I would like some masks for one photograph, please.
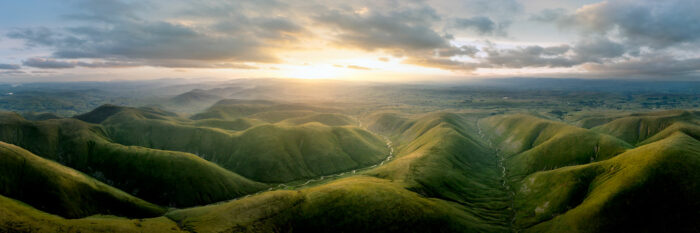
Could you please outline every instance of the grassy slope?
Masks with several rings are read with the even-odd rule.
[[[427,199],[385,180],[361,176],[338,180],[328,184],[298,191],[275,191],[222,204],[175,211],[168,214],[168,217],[177,221],[186,229],[202,232],[374,232],[468,232],[474,229],[467,226],[474,219],[461,213],[457,208],[441,200]]]
[[[388,153],[384,142],[381,138],[359,128],[350,126],[329,126],[314,122],[297,125],[295,124],[315,119],[302,118],[300,122],[273,124],[260,124],[244,130],[235,132],[221,129],[192,125],[188,120],[165,116],[155,117],[145,116],[135,108],[112,115],[102,122],[112,140],[127,145],[136,145],[154,148],[194,153],[225,168],[252,179],[265,182],[285,182],[335,173],[364,167],[377,163],[386,157]],[[271,170],[277,171],[271,174]]]
[[[383,128],[388,130],[395,129],[392,138],[399,143],[397,158],[391,162],[368,173],[375,176],[388,179],[402,181],[408,189],[430,197],[435,197],[455,202],[467,207],[465,211],[479,220],[471,222],[471,227],[483,231],[500,231],[507,220],[507,199],[505,191],[500,189],[496,161],[493,151],[486,147],[477,133],[473,119],[465,118],[455,114],[443,113],[430,114],[414,120],[403,119],[389,112],[388,116],[371,117],[376,121],[368,124],[370,128]],[[397,120],[385,121],[387,117],[396,119],[404,125],[393,124]],[[391,123],[381,127],[382,122]]]
[[[162,232],[182,232],[174,222],[165,217],[161,217],[145,219],[128,219],[119,217],[99,215],[78,219],[67,219],[40,211],[24,203],[0,195],[0,232],[50,233],[63,232],[149,232],[157,233]]]
[[[310,111],[317,112],[340,112],[339,110],[335,109],[316,107],[308,105],[276,102],[264,100],[249,100],[227,99],[218,102],[204,112],[192,116],[191,119],[197,120],[202,119],[216,118],[221,119],[234,119],[260,113],[277,111],[288,112]]]
[[[503,115],[487,118],[482,120],[485,129],[496,136],[493,140],[498,143],[502,149],[502,153],[506,156],[509,175],[517,180],[534,172],[553,169],[561,167],[605,160],[623,152],[632,146],[612,136],[602,134],[589,130],[561,123],[526,115]]]
[[[679,131],[666,138],[628,151],[609,160],[584,165],[562,168],[533,174],[524,179],[517,194],[518,224],[528,228],[527,232],[697,232],[700,228],[697,220],[700,215],[700,173],[697,168],[700,167],[700,142]]]
[[[142,217],[157,216],[164,213],[165,209],[141,200],[72,169],[35,155],[28,151],[10,144],[0,142],[0,194],[18,199],[30,204],[44,211],[71,218],[83,217],[95,214],[104,214],[134,217]]]
[[[90,175],[102,181],[150,202],[162,205],[179,206],[189,206],[205,204],[229,199],[264,189],[265,185],[248,180],[194,155],[186,153],[151,149],[133,146],[125,146],[111,142],[105,137],[101,127],[73,119],[52,120],[35,122],[25,120],[15,114],[0,114],[0,140],[17,145],[45,158],[50,159]]]
[[[186,229],[201,232],[292,232],[449,232],[503,232],[507,230],[503,225],[507,218],[504,192],[498,189],[499,181],[481,173],[497,174],[493,157],[470,132],[473,128],[469,120],[454,114],[432,114],[416,120],[407,120],[406,124],[415,125],[393,133],[393,138],[406,138],[406,145],[402,146],[394,160],[365,174],[374,177],[356,176],[342,179],[310,188],[293,191],[275,191],[220,204],[175,211],[166,215],[181,224]],[[451,201],[432,198],[443,198]]]
[[[608,134],[626,141],[632,144],[639,144],[677,122],[683,122],[695,125],[700,125],[700,112],[693,112],[678,110],[674,110],[672,111],[667,111],[639,114],[635,114],[615,120],[603,125],[593,128],[594,131]]]

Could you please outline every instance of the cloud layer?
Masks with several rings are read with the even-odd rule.
[[[49,52],[39,56],[35,54],[18,60],[22,65],[0,64],[0,70],[19,70],[25,67],[38,69],[105,68],[143,67],[257,69],[262,65],[285,64],[291,62],[284,54],[291,51],[299,52],[329,49],[357,51],[379,55],[371,59],[389,62],[391,57],[402,64],[448,70],[465,75],[485,68],[498,69],[564,68],[582,70],[595,75],[656,76],[660,77],[677,76],[697,77],[699,69],[697,52],[700,46],[700,0],[643,1],[617,0],[565,8],[551,8],[536,1],[526,3],[513,0],[470,0],[457,2],[444,0],[422,1],[400,1],[390,0],[339,2],[335,1],[268,0],[214,1],[132,1],[110,0],[100,1],[72,0],[71,11],[61,13],[61,27],[38,26],[14,27],[6,30],[4,37],[23,42],[26,49],[44,49]],[[531,36],[546,39],[542,36],[523,34],[522,25],[545,27],[554,26],[563,33],[574,33],[574,39],[540,44],[540,40],[521,42],[520,38]],[[361,65],[346,65],[345,68],[361,71],[375,71]]]

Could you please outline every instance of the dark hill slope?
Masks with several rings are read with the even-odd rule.
[[[101,126],[89,124],[75,119],[67,119],[40,121],[27,121],[15,114],[0,114],[0,141],[14,144],[42,157],[56,161],[92,176],[102,181],[150,202],[162,205],[179,206],[189,206],[205,204],[230,199],[265,188],[265,185],[251,181],[194,155],[180,152],[166,151],[133,146],[125,146],[110,142],[104,134]]]
[[[680,132],[676,132],[666,138],[628,151],[608,160],[584,165],[566,167],[532,174],[523,180],[518,187],[516,207],[517,213],[516,223],[528,232],[698,232],[700,228],[700,199],[700,142]]]
[[[107,104],[99,107],[87,113],[75,116],[74,118],[84,121],[89,123],[98,124],[102,122],[108,118],[116,114],[123,112],[132,112],[136,111],[143,117],[151,119],[165,119],[168,117],[174,117],[177,115],[171,112],[165,111],[161,109],[149,107],[134,108],[130,107],[126,107],[114,105]]]
[[[677,122],[683,122],[692,125],[700,125],[700,112],[694,112],[678,110],[657,112],[639,114],[633,114],[627,117],[620,118],[603,125],[592,128],[595,131],[615,136],[632,144],[639,144]]]
[[[23,113],[22,115],[25,119],[38,121],[43,120],[58,119],[63,118],[53,113],[35,113],[31,112],[29,113]]]
[[[0,195],[15,198],[30,204],[44,211],[70,218],[83,217],[95,214],[107,214],[132,217],[147,217],[157,216],[164,213],[164,209],[134,197],[74,170],[49,160],[44,159],[16,146],[0,142]]]
[[[40,211],[24,203],[0,195],[0,232],[44,233],[69,232],[73,233],[86,232],[147,232],[151,233],[170,232],[187,232],[180,230],[176,223],[165,217],[161,217],[145,219],[128,219],[120,217],[97,215],[79,219],[67,219]]]
[[[510,176],[518,179],[534,172],[553,169],[561,167],[605,160],[623,152],[631,146],[623,141],[611,136],[585,129],[561,123],[526,115],[503,115],[486,118],[480,121],[485,131],[494,136],[493,140],[499,147],[507,160],[506,164]]]

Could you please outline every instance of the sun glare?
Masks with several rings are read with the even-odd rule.
[[[348,70],[344,68],[326,64],[321,65],[312,65],[298,66],[286,67],[281,70],[282,76],[289,78],[312,79],[337,79],[349,76]]]

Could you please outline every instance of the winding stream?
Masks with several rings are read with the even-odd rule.
[[[489,147],[494,150],[494,154],[497,158],[497,166],[501,172],[500,176],[501,184],[501,188],[507,193],[509,200],[509,209],[510,221],[507,223],[512,232],[520,232],[515,226],[515,222],[516,218],[515,214],[514,205],[515,191],[511,187],[510,181],[505,164],[505,156],[501,153],[499,148],[495,148],[495,147],[491,139],[484,134],[480,125],[480,119],[476,123],[477,127],[479,136],[486,141]]]

